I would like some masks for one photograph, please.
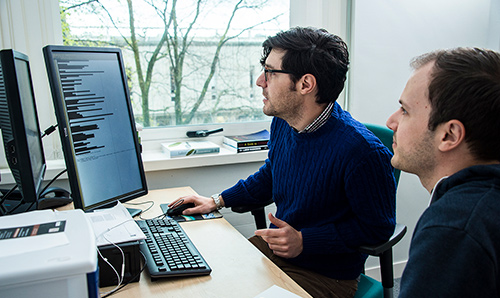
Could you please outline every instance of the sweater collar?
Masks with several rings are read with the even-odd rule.
[[[494,164],[490,165],[477,165],[473,166],[463,169],[456,173],[444,179],[439,180],[432,192],[431,201],[430,205],[438,200],[447,192],[454,187],[471,181],[476,181],[480,182],[483,181],[487,183],[494,183],[500,185],[500,164]]]

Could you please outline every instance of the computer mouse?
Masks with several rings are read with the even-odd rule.
[[[40,210],[47,209],[52,209],[64,206],[72,202],[73,201],[68,191],[61,188],[55,187],[51,187],[44,191],[40,196],[38,200],[38,204],[37,208]]]
[[[167,210],[167,215],[171,217],[175,216],[182,215],[182,212],[186,209],[195,207],[195,204],[193,203],[185,203],[187,204],[182,204],[173,208]]]

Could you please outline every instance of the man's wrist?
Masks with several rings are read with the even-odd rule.
[[[224,207],[222,202],[222,198],[220,194],[221,193],[218,193],[211,196],[212,200],[213,199],[216,206],[216,209],[219,210],[223,208]]]

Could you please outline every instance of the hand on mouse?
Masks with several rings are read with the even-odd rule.
[[[183,200],[182,204],[190,203],[194,203],[196,207],[186,209],[182,213],[183,215],[202,214],[206,214],[211,212],[216,209],[215,203],[212,198],[195,195],[191,195],[185,196],[179,198],[168,205],[170,208],[175,205],[178,201]]]

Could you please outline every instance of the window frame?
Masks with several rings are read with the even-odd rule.
[[[29,0],[7,0],[0,2],[0,21],[2,25],[2,30],[0,36],[0,48],[12,48],[26,54],[30,57],[30,63],[41,129],[45,129],[56,122],[44,61],[41,50],[43,46],[50,44],[62,44],[62,32],[59,11],[59,0],[38,1],[34,3]],[[251,133],[265,128],[269,129],[271,118],[269,120],[239,123],[220,123],[197,125],[145,128],[139,133],[144,148],[143,155],[146,171],[209,165],[214,162],[207,162],[207,158],[190,158],[189,164],[185,162],[188,158],[176,159],[169,164],[160,157],[159,143],[170,140],[187,139],[186,132],[190,130],[209,130],[222,127],[224,132],[212,135],[206,138],[222,145],[223,135],[233,135]],[[349,22],[349,0],[318,0],[312,1],[290,0],[290,27],[297,26],[311,26],[324,28],[339,35],[349,42],[347,26]],[[44,180],[49,180],[55,177],[65,167],[58,134],[57,131],[43,140],[48,169]],[[268,151],[239,154],[221,154],[221,158],[216,160],[217,163],[231,163],[246,162],[265,159]],[[14,181],[12,177],[2,149],[0,165],[1,184],[10,183]],[[338,101],[343,106],[346,94],[342,94]],[[157,160],[161,160],[162,165],[158,165]]]

